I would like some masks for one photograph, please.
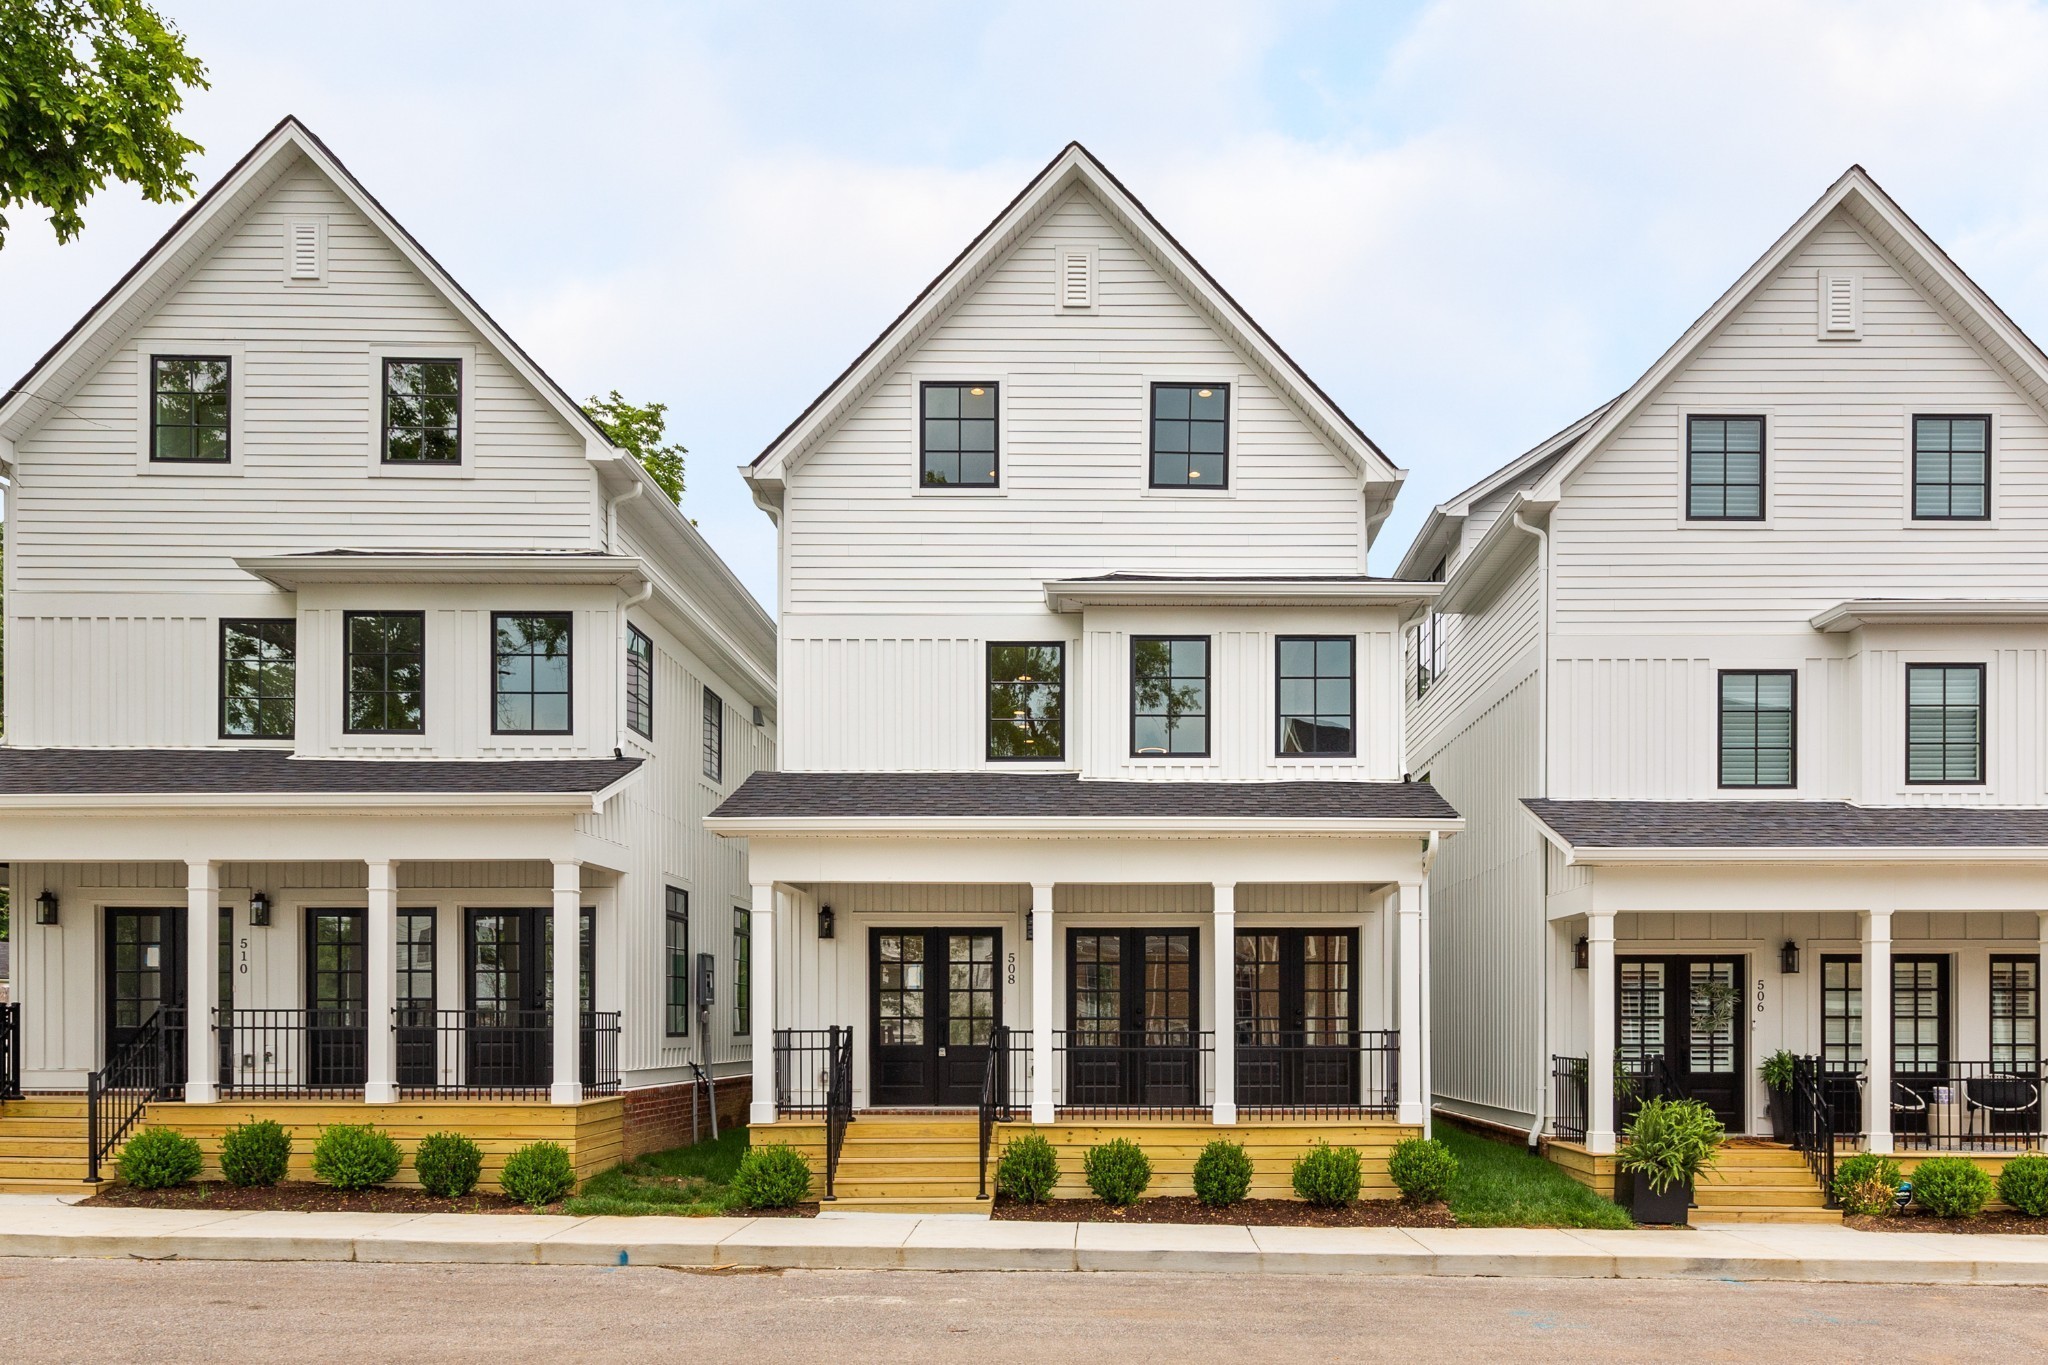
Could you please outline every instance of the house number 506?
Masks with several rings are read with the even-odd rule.
[[[1765,1009],[1765,982],[1760,976],[1756,983],[1756,1009],[1758,1013],[1763,1013]]]

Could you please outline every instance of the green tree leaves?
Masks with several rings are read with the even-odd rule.
[[[584,410],[614,444],[630,452],[674,502],[679,503],[684,487],[684,446],[664,444],[667,405],[660,403],[637,405],[627,402],[616,389],[605,400],[593,397],[583,405]]]

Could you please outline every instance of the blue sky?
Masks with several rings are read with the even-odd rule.
[[[1065,141],[1084,140],[1410,474],[1372,565],[1389,571],[1428,507],[1625,386],[1851,162],[1861,161],[2026,328],[2048,334],[2048,11],[2022,3],[1718,3],[1138,4],[579,4],[377,3],[335,8],[161,0],[213,74],[186,117],[209,182],[287,111],[304,120],[573,394],[618,390],[671,404],[672,430],[691,450],[686,508],[759,596],[772,601],[773,532],[735,474]],[[0,372],[18,375],[177,215],[114,187],[89,205],[84,239],[61,249],[26,211],[0,254]]]

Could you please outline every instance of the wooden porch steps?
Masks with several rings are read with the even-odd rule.
[[[894,1115],[865,1111],[848,1126],[834,1185],[833,1211],[939,1213],[987,1211],[990,1202],[978,1198],[979,1128],[976,1115]],[[783,1142],[804,1153],[813,1171],[813,1196],[822,1198],[826,1159],[826,1126],[822,1120],[782,1119],[769,1128],[757,1128],[752,1139],[757,1143]]]
[[[1737,1138],[1723,1145],[1715,1160],[1695,1184],[1693,1220],[1697,1222],[1841,1223],[1841,1211],[1827,1208],[1825,1198],[1803,1153],[1786,1146],[1755,1139]]]
[[[33,1096],[0,1103],[0,1194],[89,1194],[94,1187],[86,1182],[86,1103],[83,1097]]]

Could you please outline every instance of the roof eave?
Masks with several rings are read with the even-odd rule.
[[[2048,846],[1754,846],[1621,848],[1589,845],[1570,845],[1552,831],[1552,842],[1570,850],[1569,862],[1587,865],[1613,864],[1776,863],[1982,863],[1986,862],[2035,863],[2048,861]]]
[[[524,811],[553,814],[585,812],[597,808],[638,771],[596,792],[524,793],[316,793],[296,792],[49,794],[0,794],[0,812],[47,812],[56,810],[111,813],[134,811],[201,810],[211,813],[245,811],[267,815],[320,814],[355,811],[387,813],[417,810],[436,813],[475,811],[503,814]]]
[[[1279,837],[1414,837],[1461,832],[1464,818],[1291,819],[1271,817],[892,817],[814,817],[720,816],[706,816],[704,827],[724,837],[804,837],[908,835],[979,837],[1041,837],[1045,836],[1104,837],[1139,835],[1150,838],[1252,835]]]
[[[1431,582],[1295,583],[1220,580],[1189,583],[1104,583],[1085,580],[1052,580],[1043,585],[1048,610],[1066,614],[1091,607],[1249,605],[1418,607],[1436,600],[1443,585]]]
[[[370,553],[361,555],[299,555],[238,557],[234,562],[245,571],[289,592],[306,587],[345,584],[560,583],[636,587],[647,582],[647,565],[635,555],[564,555],[559,557],[490,554],[419,555]]]

